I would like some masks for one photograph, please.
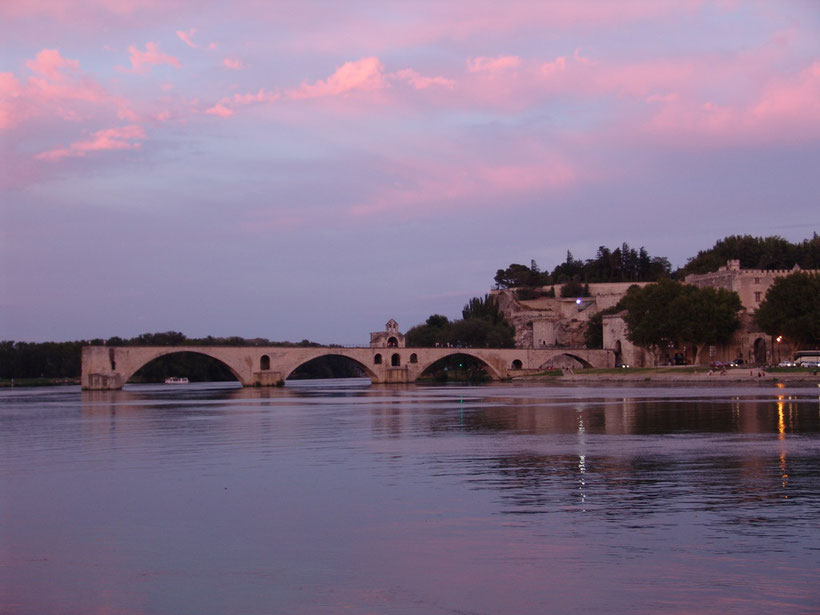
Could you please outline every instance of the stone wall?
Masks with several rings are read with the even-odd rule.
[[[633,284],[644,286],[646,282],[640,283],[601,283],[589,285],[590,296],[577,298],[545,297],[529,300],[516,300],[515,290],[496,290],[491,293],[496,299],[500,308],[506,319],[515,329],[516,346],[520,348],[539,348],[560,346],[571,347],[582,347],[585,342],[585,330],[590,317],[602,310],[615,306]],[[555,290],[560,292],[560,286],[556,285]]]

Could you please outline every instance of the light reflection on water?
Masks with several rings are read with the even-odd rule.
[[[722,387],[702,388],[522,386],[372,387],[361,381],[313,381],[270,390],[214,386],[130,386],[119,392],[80,392],[74,388],[5,390],[0,393],[0,608],[3,614],[441,613],[633,612],[795,613],[820,611],[815,572],[820,561],[820,405],[817,388]]]

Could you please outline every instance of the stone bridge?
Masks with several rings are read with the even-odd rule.
[[[356,363],[374,383],[411,383],[436,362],[447,357],[459,354],[471,356],[481,362],[492,380],[505,380],[517,375],[531,374],[551,366],[561,366],[576,361],[586,367],[614,367],[614,357],[612,351],[562,348],[528,349],[443,348],[377,347],[346,348],[334,347],[184,346],[129,346],[125,347],[105,346],[87,346],[82,349],[82,388],[89,390],[105,390],[120,389],[140,368],[156,358],[175,353],[188,352],[201,354],[222,362],[243,386],[279,386],[300,366],[316,358],[333,355],[345,357]]]

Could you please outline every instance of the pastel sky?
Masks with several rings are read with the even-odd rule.
[[[552,269],[571,251],[577,258],[592,258],[598,246],[626,243],[669,258],[675,267],[727,234],[780,235],[796,242],[820,229],[820,6],[816,0],[435,0],[414,2],[221,0],[4,0],[0,8],[0,340],[67,340],[177,330],[194,337],[214,334],[361,345],[392,316],[405,330],[435,312],[457,318],[466,299],[489,291],[495,270],[516,261]]]

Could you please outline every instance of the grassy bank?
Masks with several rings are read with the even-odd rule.
[[[518,381],[557,382],[603,382],[610,381],[637,382],[641,381],[718,383],[723,382],[808,382],[820,384],[820,373],[813,369],[805,368],[731,368],[724,372],[711,370],[708,366],[683,366],[679,367],[602,368],[594,368],[562,371],[554,369],[528,376],[513,378]]]

